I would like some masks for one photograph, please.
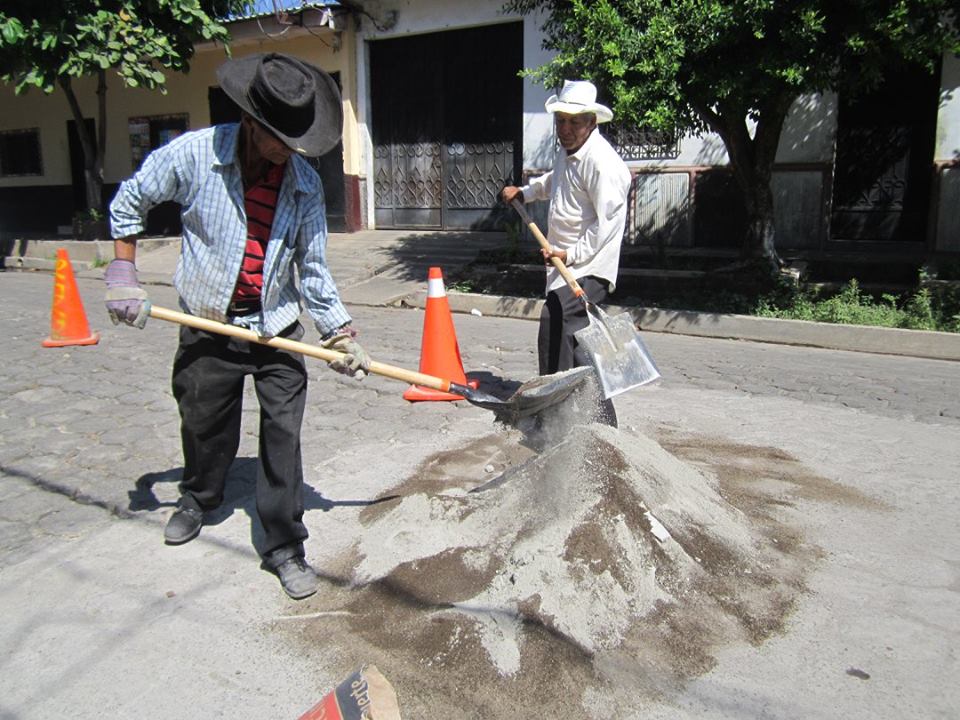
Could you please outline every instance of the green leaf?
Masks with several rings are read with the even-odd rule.
[[[18,18],[13,17],[6,20],[0,32],[6,44],[13,45],[25,37],[24,28]]]

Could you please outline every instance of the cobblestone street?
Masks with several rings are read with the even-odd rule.
[[[49,349],[39,345],[49,330],[52,275],[8,272],[0,275],[2,392],[0,408],[0,605],[5,617],[0,636],[0,718],[182,717],[186,706],[191,717],[295,718],[363,661],[362,650],[332,640],[330,647],[305,647],[298,641],[296,605],[282,594],[275,578],[261,570],[254,548],[259,530],[253,506],[257,412],[251,386],[244,412],[244,436],[225,502],[196,541],[181,548],[164,547],[161,534],[181,472],[178,416],[168,383],[178,328],[152,319],[143,331],[110,325],[101,304],[102,284],[84,278],[79,283],[90,325],[103,336],[96,346]],[[776,448],[827,479],[871,498],[871,504],[853,508],[824,497],[791,497],[783,510],[801,519],[807,540],[822,549],[823,559],[784,633],[757,647],[746,643],[719,652],[715,667],[674,696],[634,698],[644,718],[956,717],[960,602],[960,489],[960,364],[943,361],[648,333],[645,338],[664,379],[616,398],[622,431],[693,446],[714,442],[745,448]],[[309,557],[335,589],[346,580],[328,561],[346,551],[363,528],[358,512],[379,494],[413,475],[427,458],[499,431],[491,414],[464,402],[409,404],[401,398],[405,385],[381,377],[348,381],[308,358],[311,382],[303,434]],[[454,319],[465,370],[480,377],[526,380],[536,375],[535,322],[457,313]],[[423,313],[419,310],[350,306],[365,346],[377,360],[413,369],[418,367]],[[426,718],[440,709],[418,705],[416,686],[397,684],[404,718]],[[154,304],[177,308],[172,287],[149,287]],[[339,629],[337,616],[320,613],[308,621]],[[559,688],[575,707],[581,703],[576,688]],[[618,692],[628,692],[635,668],[628,668]],[[378,665],[388,679],[400,670]],[[507,680],[496,692],[513,692]],[[409,662],[399,648],[396,663]],[[317,340],[310,326],[305,341]]]

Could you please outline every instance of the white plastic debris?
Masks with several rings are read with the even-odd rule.
[[[662,543],[671,538],[671,536],[666,528],[647,510],[644,514],[650,525],[651,532],[658,541]]]
[[[472,308],[471,310],[471,314],[482,318],[483,314],[480,310],[476,308]]]

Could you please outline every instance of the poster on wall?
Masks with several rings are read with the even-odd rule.
[[[130,142],[132,165],[134,169],[138,169],[149,150],[150,132],[149,121],[145,118],[130,118],[128,122],[128,129]]]
[[[133,169],[137,170],[151,151],[166,144],[187,131],[189,126],[187,114],[153,116],[128,118],[128,130],[130,141],[131,158]]]

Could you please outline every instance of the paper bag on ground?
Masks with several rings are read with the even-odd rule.
[[[302,716],[298,720],[401,720],[396,693],[390,684],[374,665],[367,665],[354,672]]]

